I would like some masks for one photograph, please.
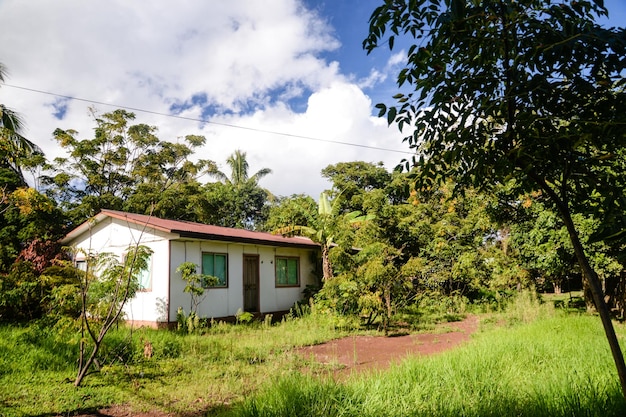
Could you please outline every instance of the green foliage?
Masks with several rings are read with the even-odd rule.
[[[254,314],[250,312],[245,312],[240,309],[239,309],[235,315],[237,324],[247,324],[251,323],[254,319]]]
[[[7,169],[17,176],[20,185],[27,185],[22,170],[24,168],[35,168],[42,165],[43,154],[40,148],[34,143],[23,136],[23,121],[21,116],[17,113],[0,102],[0,169]],[[0,62],[0,83],[5,82],[6,71],[6,67]],[[0,181],[0,188],[3,184]]]
[[[112,312],[120,311],[126,301],[132,299],[140,288],[138,278],[142,270],[148,269],[148,261],[152,251],[149,247],[142,246],[128,248],[121,261],[116,254],[103,252],[93,258],[92,270],[88,269],[81,281],[81,289],[86,294],[84,308],[86,313],[91,319],[105,323],[113,317]]]
[[[213,163],[208,171],[209,175],[217,178],[220,182],[206,184],[197,209],[199,220],[206,223],[227,227],[243,228],[251,230],[263,230],[263,224],[267,216],[268,206],[268,200],[273,198],[272,194],[258,185],[259,180],[271,173],[271,169],[263,168],[252,175],[248,173],[249,168],[246,153],[237,149],[226,161],[230,169],[230,176],[221,171]]]
[[[327,282],[316,297],[318,303],[340,314],[352,314],[360,317],[367,326],[372,325],[377,319],[381,319],[381,327],[387,333],[389,329],[391,320],[400,304],[406,303],[407,293],[412,287],[411,276],[403,273],[403,269],[399,268],[396,261],[401,252],[384,243],[373,243],[360,250],[357,254],[353,256],[354,264],[352,271],[346,272]]]
[[[258,230],[262,229],[269,208],[268,204],[269,192],[259,186],[256,182],[250,180],[242,184],[236,185],[228,182],[224,183],[218,182],[205,184],[196,199],[194,210],[199,222],[226,227],[241,228],[252,230]]]
[[[338,234],[347,227],[357,227],[362,224],[367,222],[373,218],[371,215],[364,215],[359,211],[355,211],[347,213],[342,212],[339,207],[340,200],[336,198],[331,202],[330,198],[327,192],[321,192],[317,207],[317,213],[307,213],[308,223],[304,225],[290,224],[272,231],[272,233],[288,236],[297,235],[302,235],[308,237],[313,241],[320,244],[321,248],[323,281],[327,281],[333,277],[333,269],[330,254],[331,248],[335,243]]]
[[[66,216],[57,206],[55,202],[32,188],[19,186],[18,178],[16,174],[0,167],[0,222],[3,226],[0,230],[0,274],[8,272],[14,262],[18,259],[33,262],[39,273],[46,267],[50,265],[51,260],[59,253],[58,248],[53,243],[62,236],[66,222]]]
[[[421,183],[427,184],[438,178],[455,178],[460,182],[483,186],[513,174],[534,189],[534,176],[550,181],[574,180],[573,172],[590,174],[591,167],[604,165],[601,157],[623,146],[623,132],[619,128],[621,115],[613,110],[622,106],[626,98],[620,81],[624,68],[625,34],[617,28],[605,29],[593,21],[608,12],[600,3],[589,1],[565,1],[558,5],[541,0],[535,0],[507,5],[492,1],[472,2],[430,2],[421,0],[413,2],[389,2],[377,8],[370,19],[370,33],[363,45],[370,52],[386,39],[386,33],[405,35],[415,41],[396,80],[399,86],[409,86],[415,91],[396,95],[398,106],[378,106],[390,122],[411,131],[406,140],[418,151]],[[585,178],[584,184],[591,186],[591,178]]]
[[[461,186],[472,185],[486,190],[514,178],[521,191],[540,191],[547,196],[562,220],[604,326],[618,371],[623,394],[626,398],[626,364],[613,328],[600,281],[589,259],[572,214],[592,214],[605,225],[597,237],[622,236],[626,207],[624,188],[624,158],[626,113],[618,110],[626,107],[626,93],[623,74],[626,70],[626,29],[601,27],[596,21],[608,13],[600,0],[564,0],[558,3],[545,0],[530,0],[521,2],[483,1],[417,1],[389,1],[375,9],[370,19],[370,31],[362,46],[370,53],[383,40],[392,49],[394,36],[402,34],[414,40],[397,78],[398,87],[406,86],[410,91],[394,96],[397,106],[378,105],[380,116],[387,116],[387,121],[408,133],[405,139],[417,153],[409,165],[417,166],[416,177],[418,188],[427,189],[452,178]]]
[[[127,301],[133,298],[139,287],[139,277],[142,271],[147,269],[152,250],[146,246],[137,245],[127,249],[121,260],[113,253],[101,253],[95,256],[90,253],[83,254],[87,257],[86,271],[76,270],[76,274],[80,277],[80,290],[81,312],[79,320],[79,326],[80,334],[78,360],[78,369],[74,385],[78,387],[93,368],[99,370],[98,359],[104,344],[105,338],[113,326],[123,318],[123,308]]]
[[[181,307],[178,307],[176,318],[177,322],[177,330],[182,333],[185,334],[201,333],[205,328],[198,315],[196,311],[192,311],[187,315]]]
[[[264,224],[264,230],[269,232],[286,227],[290,225],[295,225],[312,226],[311,213],[315,213],[317,209],[317,205],[314,199],[309,196],[300,194],[302,195],[293,195],[289,197],[278,198],[270,208],[267,219]]]
[[[515,288],[519,285],[527,285],[522,271],[514,267],[516,261],[502,244],[503,232],[498,225],[489,218],[487,210],[491,200],[489,196],[472,189],[467,190],[461,195],[453,195],[454,183],[448,182],[436,190],[428,192],[413,192],[409,200],[410,206],[405,209],[402,221],[406,224],[413,223],[417,232],[415,238],[418,244],[417,252],[413,254],[413,258],[407,261],[407,267],[414,271],[416,289],[426,291],[439,291],[445,294],[457,293],[475,299],[479,297],[482,290],[502,290]]]
[[[189,317],[191,317],[193,322],[195,317],[197,317],[197,312],[198,306],[204,298],[207,287],[216,286],[219,282],[219,278],[209,275],[197,273],[198,266],[192,262],[184,262],[177,267],[176,272],[181,274],[181,278],[187,283],[183,291],[189,294],[191,298],[190,313]],[[193,330],[188,325],[187,330]],[[181,313],[181,308],[178,312],[184,315],[184,312]]]
[[[76,318],[79,314],[78,293],[78,280],[73,269],[60,266],[50,266],[40,273],[30,262],[16,262],[8,274],[0,277],[0,321],[15,321],[39,319],[45,315],[52,317],[67,316]]]
[[[37,318],[41,316],[41,294],[42,290],[38,278],[33,269],[31,264],[26,262],[17,262],[11,269],[10,273],[3,277],[0,277],[0,317],[3,321],[10,320],[20,320]]]
[[[53,174],[42,178],[49,192],[62,202],[74,222],[79,223],[98,212],[101,208],[118,209],[131,209],[140,213],[150,213],[153,204],[159,206],[159,214],[165,216],[176,214],[180,209],[170,212],[166,203],[161,200],[171,198],[171,192],[167,191],[173,187],[180,191],[191,191],[196,180],[212,162],[207,160],[189,161],[194,149],[204,144],[204,138],[197,136],[186,136],[183,144],[158,140],[156,127],[140,124],[131,125],[136,114],[119,109],[99,116],[92,108],[92,116],[96,124],[94,139],[78,139],[78,131],[56,129],[54,137],[62,148],[66,150],[69,156],[55,159]],[[190,184],[191,190],[185,188],[184,184]],[[186,194],[185,199],[191,198]]]
[[[321,171],[322,177],[329,179],[333,185],[333,189],[331,195],[336,198],[340,199],[340,210],[345,212],[362,211],[364,206],[364,201],[368,193],[374,190],[386,190],[391,181],[392,175],[383,167],[382,163],[373,164],[360,161],[342,162],[328,166]]]
[[[337,274],[333,283],[326,282],[317,299],[319,306],[343,314],[352,314],[362,318],[366,324],[380,321],[382,328],[387,328],[394,314],[416,308],[426,299],[434,298],[439,305],[447,305],[447,300],[464,299],[466,303],[477,302],[483,304],[492,302],[495,294],[528,286],[527,272],[519,267],[516,255],[508,249],[504,240],[507,225],[498,224],[488,215],[495,198],[477,190],[467,189],[464,193],[454,194],[455,183],[451,181],[431,190],[412,190],[413,174],[394,173],[385,177],[387,181],[371,182],[380,188],[366,187],[359,177],[367,178],[370,171],[380,173],[380,168],[364,164],[346,164],[338,167],[330,166],[327,171],[334,173],[333,190],[340,184],[351,192],[350,201],[361,203],[363,207],[354,207],[370,213],[370,219],[355,230],[348,222],[338,224],[333,235],[335,245],[328,254]],[[462,309],[443,313],[451,317],[465,311]],[[336,201],[342,201],[344,193],[336,197]]]
[[[520,220],[510,226],[510,248],[518,253],[518,261],[520,265],[533,273],[538,285],[547,286],[549,290],[561,291],[567,283],[581,274],[568,233],[560,218],[544,204],[540,198],[525,197],[524,205],[518,209],[522,214]],[[618,277],[623,267],[613,254],[612,249],[606,242],[592,240],[593,235],[599,226],[599,222],[589,215],[579,214],[571,216],[579,232],[581,241],[590,249],[589,258],[599,276],[604,279]],[[581,289],[579,285],[573,289]]]

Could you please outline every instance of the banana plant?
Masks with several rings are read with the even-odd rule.
[[[299,235],[308,237],[313,241],[319,244],[321,248],[323,279],[325,281],[333,277],[333,270],[329,255],[331,247],[334,245],[334,235],[337,230],[338,225],[342,222],[346,222],[357,225],[373,219],[374,215],[364,215],[359,211],[355,211],[344,214],[339,212],[338,207],[339,198],[335,198],[332,202],[326,192],[322,192],[319,199],[317,216],[310,213],[305,213],[308,220],[309,225],[289,225],[275,230],[271,233],[287,236]]]

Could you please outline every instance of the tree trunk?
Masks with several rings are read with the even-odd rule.
[[[333,272],[331,263],[329,257],[329,247],[326,245],[321,245],[322,253],[322,260],[323,280],[325,281],[332,278],[333,276]]]
[[[79,368],[77,376],[74,383],[74,387],[79,387],[85,377],[87,376],[89,369],[93,363],[99,350],[101,344],[101,340],[96,342],[89,357]],[[81,355],[81,363],[82,361],[82,353]]]
[[[551,189],[550,192],[551,196],[556,204],[567,229],[575,252],[576,257],[590,290],[597,310],[600,316],[617,370],[624,398],[626,398],[626,366],[623,354],[620,347],[611,318],[609,309],[604,299],[601,283],[598,276],[591,266],[585,252],[572,219],[569,209],[565,203],[559,199]]]

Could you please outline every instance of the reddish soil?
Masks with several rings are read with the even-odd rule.
[[[478,317],[471,316],[462,321],[441,324],[432,332],[399,336],[386,337],[382,336],[354,336],[335,340],[323,344],[302,348],[301,352],[307,357],[312,357],[316,362],[326,365],[330,365],[334,376],[341,380],[352,374],[386,369],[393,363],[398,363],[409,356],[414,355],[430,355],[439,353],[453,348],[468,340],[478,327]]]
[[[387,369],[392,363],[398,363],[411,355],[433,355],[451,349],[470,339],[472,333],[478,329],[478,317],[471,316],[462,321],[441,324],[432,332],[392,337],[376,336],[360,336],[348,337],[313,346],[305,347],[299,350],[305,358],[311,358],[316,362],[326,366],[335,378],[342,380],[353,374]],[[175,417],[156,410],[149,412],[135,413],[125,406],[115,406],[100,410],[96,413],[75,415],[77,417]]]

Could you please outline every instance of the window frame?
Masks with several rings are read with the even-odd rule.
[[[229,265],[228,267],[229,260],[228,253],[206,251],[202,251],[201,256],[201,265],[200,267],[202,275],[207,275],[216,276],[213,274],[209,274],[205,272],[204,267],[204,255],[223,256],[224,258],[224,285],[220,285],[212,286],[205,285],[204,280],[201,284],[202,288],[207,289],[224,289],[229,287]],[[214,268],[213,272],[215,272],[215,262],[213,262]]]
[[[290,288],[300,287],[301,285],[300,260],[300,256],[284,256],[275,256],[274,264],[275,266],[275,287],[280,288]],[[279,264],[278,266],[280,260],[284,260],[287,261],[287,283],[279,283],[279,276],[278,272]],[[289,260],[296,260],[296,284],[289,283],[289,271],[288,264]]]

